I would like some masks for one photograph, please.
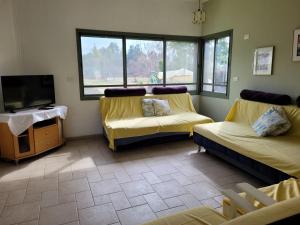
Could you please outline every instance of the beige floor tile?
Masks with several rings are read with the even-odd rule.
[[[139,181],[135,181],[123,184],[121,184],[122,187],[127,197],[130,198],[150,193],[153,193],[154,191],[150,184],[143,180]]]
[[[147,181],[148,183],[153,184],[160,183],[163,181],[157,176],[156,175],[156,174],[152,172],[146,172],[148,173],[143,173],[143,175]]]
[[[82,192],[76,193],[76,200],[78,209],[81,209],[89,207],[94,206],[94,201],[92,196],[91,191],[86,191]]]
[[[29,181],[27,189],[27,193],[30,194],[39,193],[49,191],[58,190],[58,179],[56,178],[46,178],[48,179],[38,180]]]
[[[130,176],[124,171],[122,170],[123,171],[118,171],[114,173],[117,180],[119,184],[124,183],[132,181],[131,180]]]
[[[111,203],[107,203],[109,204],[105,204],[88,208],[80,210],[79,209],[79,214],[80,224],[83,225],[95,225],[99,224],[103,225],[107,225],[111,224],[116,223],[119,221],[113,206]]]
[[[163,175],[170,174],[178,172],[178,170],[174,167],[171,165],[165,164],[165,161],[164,164],[157,165],[153,166],[151,166],[151,168],[155,174],[159,176]]]
[[[128,199],[132,207],[133,205],[133,207],[136,206],[147,204],[147,203],[144,197],[142,196],[139,196],[135,197]]]
[[[34,194],[26,194],[24,199],[24,203],[37,202],[41,201],[41,193],[36,193]]]
[[[111,203],[111,199],[109,194],[105,195],[102,195],[94,197],[95,206],[96,205],[100,205],[108,203]]]
[[[144,197],[148,204],[154,213],[155,212],[156,212],[168,209],[168,207],[165,203],[159,196],[157,193],[153,193],[145,195],[144,196]]]
[[[189,208],[193,208],[198,207],[202,205],[201,202],[192,195],[190,194],[184,194],[186,195],[179,196],[179,199],[183,202],[185,206]]]
[[[118,216],[122,225],[138,225],[146,222],[152,220],[156,219],[156,217],[148,205],[140,205],[142,206],[138,206],[123,210],[117,211]]]
[[[41,206],[42,208],[51,206],[55,206],[55,205],[59,204],[59,202],[58,191],[46,191],[48,192],[43,192],[42,195]]]
[[[4,225],[21,223],[25,221],[31,221],[37,219],[38,219],[39,215],[40,207],[39,203],[35,202],[36,203],[27,203],[13,206],[7,207],[4,208],[0,217],[1,225]]]
[[[46,208],[42,208],[40,214],[40,218],[39,225],[57,225],[75,221],[79,218],[77,218],[77,213],[76,204],[74,203],[65,203],[67,204],[63,204]]]
[[[80,178],[82,179],[77,179],[69,181],[64,182],[60,182],[59,185],[59,193],[62,194],[70,194],[85,191],[90,190],[90,188],[88,182],[86,178]]]
[[[110,197],[112,202],[115,209],[115,210],[119,210],[124,209],[131,207],[131,206],[124,192],[120,192],[116,193],[110,194]]]
[[[25,197],[26,191],[26,189],[22,189],[24,190],[18,190],[10,192],[8,198],[6,202],[6,206],[9,206],[23,203]]]
[[[221,194],[217,189],[208,183],[206,182],[200,182],[202,183],[197,183],[185,186],[186,189],[194,196],[199,200],[202,200],[207,199],[213,197],[215,197]]]
[[[38,225],[38,220],[33,220],[35,221],[31,221],[17,224],[18,225]]]
[[[214,199],[215,198],[211,198],[209,199],[203,200],[201,201],[202,205],[207,206],[213,208],[217,208],[221,207],[221,204]]]
[[[1,181],[0,184],[0,190],[1,194],[3,192],[8,192],[22,189],[26,189],[27,188],[28,180],[29,179],[23,179],[21,180],[5,181]]]
[[[193,183],[192,180],[191,180],[186,176],[180,173],[173,173],[175,174],[171,174],[172,178],[176,180],[180,185],[188,185]]]
[[[183,211],[187,209],[185,206],[179,206],[177,207],[176,207],[169,209],[157,212],[156,214],[158,218],[174,214],[178,212],[179,212]]]
[[[90,182],[91,189],[93,196],[96,196],[109,194],[122,191],[121,187],[115,179],[110,179],[112,180],[104,180],[99,182],[91,183]]]
[[[184,205],[184,204],[180,198],[178,197],[172,197],[174,198],[165,199],[164,201],[170,209],[171,208],[172,208]]]
[[[160,196],[160,197],[164,199],[174,197],[185,194],[186,192],[186,190],[180,185],[179,185],[177,181],[168,181],[166,182],[165,182],[153,185],[153,187],[155,190]]]

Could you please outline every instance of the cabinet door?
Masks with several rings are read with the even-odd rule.
[[[35,149],[36,153],[39,153],[58,146],[59,144],[59,135],[58,128],[57,124],[56,124],[45,127],[37,128],[34,129],[34,133]]]
[[[34,147],[33,128],[34,127],[30,127],[26,132],[18,136],[14,136],[14,140],[15,158],[18,159],[23,158],[35,154]]]

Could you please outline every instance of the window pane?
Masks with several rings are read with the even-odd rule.
[[[219,93],[221,93],[226,94],[226,86],[214,86],[214,92]]]
[[[212,84],[213,83],[214,57],[215,40],[210,40],[210,41],[206,41],[204,47],[204,62],[203,79],[203,83],[208,83]]]
[[[102,95],[104,94],[104,90],[108,87],[96,87],[86,88],[85,86],[84,91],[84,95]]]
[[[215,85],[227,85],[228,64],[229,52],[229,43],[230,39],[229,37],[225,37],[217,40],[216,48],[215,63],[215,72],[214,81]],[[215,91],[217,92],[217,90],[215,87]],[[225,94],[226,92],[226,87],[225,89]],[[223,87],[222,90],[224,90]]]
[[[166,83],[197,83],[197,65],[198,47],[197,43],[188,42],[184,42],[168,41],[166,45]],[[162,78],[162,72],[161,75]]]
[[[127,39],[126,42],[127,66],[127,83],[130,84],[161,84],[163,81],[162,73],[163,69],[163,42],[161,41],[143,40],[139,40]]]
[[[123,70],[122,47],[122,39],[118,38],[87,37],[81,37],[82,55],[83,79],[84,85],[114,85],[123,84]]]
[[[207,91],[212,92],[212,85],[203,85],[203,91]]]

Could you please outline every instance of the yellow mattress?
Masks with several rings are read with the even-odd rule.
[[[194,132],[237,152],[248,157],[295,177],[300,178],[300,110],[293,106],[285,106],[284,108],[288,117],[292,124],[291,130],[285,135],[274,137],[258,137],[250,126],[257,120],[261,114],[265,112],[271,105],[262,103],[252,102],[244,100],[238,100],[232,108],[227,117],[225,122],[196,125],[194,128]]]
[[[114,140],[116,139],[141,136],[159,133],[160,132],[189,132],[192,136],[193,130],[193,126],[196,124],[214,122],[210,118],[197,114],[192,103],[191,96],[187,93],[182,94],[158,95],[137,96],[131,97],[110,97],[112,98],[102,97],[100,100],[100,108],[102,123],[109,141],[109,147],[114,150]],[[151,117],[144,117],[142,109],[142,99],[146,98],[167,99],[171,109],[171,114],[167,116]]]
[[[214,210],[206,207],[198,207],[200,208],[196,208],[188,210],[169,216],[164,217],[144,224],[145,225],[219,225],[225,222],[226,220],[221,214]]]

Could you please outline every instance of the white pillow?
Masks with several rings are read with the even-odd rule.
[[[155,116],[155,111],[153,101],[153,99],[143,99],[142,102],[142,107],[144,116],[147,117]]]
[[[160,116],[169,115],[171,111],[168,100],[165,100],[153,99],[153,102],[155,114],[156,116]]]
[[[252,127],[258,136],[263,136],[261,137],[268,136],[277,136],[286,132],[291,128],[291,124],[286,115],[283,108],[281,107],[275,107],[273,106],[266,111],[252,126]]]

